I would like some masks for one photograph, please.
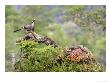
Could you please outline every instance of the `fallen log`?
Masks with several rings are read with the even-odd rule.
[[[17,40],[16,39],[16,43],[18,43],[22,41],[23,40],[29,40],[30,39],[35,41],[39,43],[43,43],[47,45],[51,45],[55,48],[58,47],[58,46],[55,41],[50,38],[46,36],[42,36],[37,34],[34,32],[31,32],[27,33],[24,37],[20,38]]]

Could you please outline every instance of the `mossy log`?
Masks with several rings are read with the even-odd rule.
[[[29,32],[23,37],[18,39],[16,42],[17,43],[21,42],[23,40],[33,40],[39,43],[45,43],[47,45],[52,45],[55,49],[55,47],[59,47],[58,46],[55,41],[50,38],[46,36],[39,35],[34,32]]]

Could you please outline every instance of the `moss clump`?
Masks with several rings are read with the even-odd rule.
[[[38,43],[34,41],[30,40],[26,40],[28,41],[22,41],[22,42],[18,44],[20,48],[21,50],[22,48],[22,51],[20,55],[22,55],[16,63],[15,66],[15,71],[21,71],[25,72],[23,71],[30,72],[38,72],[36,71],[43,72],[75,72],[73,71],[78,72],[98,72],[103,71],[103,70],[102,66],[95,61],[94,61],[90,63],[89,64],[82,61],[83,62],[76,62],[68,60],[68,57],[66,56],[63,48],[53,48],[52,46],[48,45],[48,46],[42,43]]]

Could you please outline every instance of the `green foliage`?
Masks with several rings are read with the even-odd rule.
[[[6,71],[12,71],[11,61],[11,53],[15,52],[16,53],[19,49],[16,45],[15,43],[17,38],[22,36],[24,35],[24,31],[19,32],[15,33],[13,31],[20,28],[26,24],[30,23],[34,18],[36,19],[35,28],[35,32],[39,34],[47,36],[54,40],[58,45],[64,48],[65,47],[82,44],[82,45],[86,46],[98,57],[105,57],[106,53],[106,47],[105,49],[106,40],[105,35],[106,31],[103,31],[104,26],[106,29],[106,8],[102,5],[98,6],[82,5],[70,5],[66,6],[54,5],[33,5],[35,6],[30,5],[22,6],[18,6],[21,8],[17,8],[17,6],[13,5],[6,5],[5,8],[5,19],[6,17],[5,23],[6,21],[5,28],[5,47],[6,67]],[[40,44],[34,43],[36,44],[30,47],[34,47],[35,49],[38,48],[48,47],[44,45],[46,44]],[[104,58],[102,59],[106,61],[101,61],[103,62],[107,61]],[[77,26],[76,28],[73,24],[76,24]],[[22,48],[25,44],[21,44],[20,46],[22,45]],[[27,55],[31,53],[29,51]],[[33,49],[29,48],[30,51]],[[61,18],[65,17],[64,18],[64,19]],[[62,21],[64,22],[59,22]],[[27,53],[26,50],[25,52]],[[34,52],[33,54],[35,55]],[[31,44],[30,42],[29,44]],[[58,66],[60,66],[59,64]],[[38,46],[35,46],[36,45]],[[53,68],[54,70],[54,67]],[[60,71],[60,68],[59,69]]]
[[[88,72],[92,71],[90,72],[95,71],[93,72],[97,71],[95,72],[100,71],[98,72],[103,71],[102,67],[97,62],[93,62],[90,64],[81,63],[77,63],[69,61],[65,56],[64,58],[64,52],[62,48],[54,48],[51,46],[47,46],[43,44],[32,41],[22,41],[19,45],[19,47],[23,49],[23,52],[24,58],[16,63],[15,66],[16,70],[19,71],[36,72],[34,71],[47,72],[72,72],[76,71],[74,72],[81,72],[85,71],[84,72],[88,71]]]
[[[50,67],[49,67],[53,61],[53,63],[54,63],[57,57],[59,50],[60,49],[56,49],[50,46],[45,46],[47,45],[42,44],[32,41],[26,41],[22,42],[18,45],[20,45],[20,48],[22,48],[25,55],[25,57],[20,63],[20,67],[16,67],[21,69],[18,70],[23,71],[49,71]],[[49,69],[44,69],[47,68]]]
[[[83,5],[70,5],[72,6],[67,6],[68,10],[67,10],[70,14],[74,15],[78,13],[80,13],[84,10],[85,6]]]
[[[17,15],[16,11],[15,10],[11,5],[7,5],[5,8],[5,16],[8,17],[10,15]]]

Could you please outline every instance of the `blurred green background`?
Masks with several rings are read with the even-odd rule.
[[[104,68],[106,67],[106,6],[102,5],[24,5],[6,5],[5,8],[5,50],[5,65],[6,71],[12,71],[12,65],[11,58],[11,54],[14,53],[18,52],[19,49],[18,48],[16,45],[16,39],[23,36],[24,34],[24,32],[22,31],[15,33],[13,31],[20,28],[25,25],[29,23],[34,19],[36,19],[35,26],[35,32],[41,35],[44,35],[49,37],[53,39],[59,46],[64,47],[70,47],[74,45],[83,45],[89,48],[96,57],[98,61],[102,64],[103,64]]]

